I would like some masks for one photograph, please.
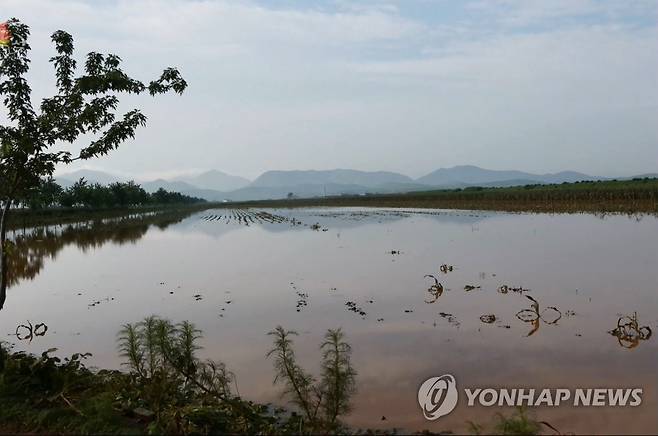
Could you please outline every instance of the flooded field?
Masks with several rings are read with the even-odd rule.
[[[433,423],[425,420],[417,402],[417,389],[426,378],[450,373],[461,387],[586,388],[640,387],[645,390],[641,407],[538,407],[532,413],[564,432],[620,434],[658,433],[658,230],[657,217],[523,214],[466,211],[308,208],[296,209],[207,210],[189,215],[164,214],[14,231],[9,236],[17,242],[10,265],[11,283],[0,323],[2,338],[36,354],[55,346],[62,357],[75,352],[92,352],[91,365],[120,368],[115,336],[122,325],[155,314],[177,321],[190,320],[204,331],[202,355],[223,361],[236,375],[239,394],[247,399],[282,404],[280,386],[273,386],[272,362],[264,358],[272,343],[266,333],[278,325],[300,332],[296,342],[300,363],[317,374],[323,333],[329,328],[342,327],[353,348],[353,362],[358,373],[354,412],[345,420],[354,427],[467,431],[467,420],[488,424],[497,412],[512,413],[512,408],[467,407],[463,397],[454,412]]]

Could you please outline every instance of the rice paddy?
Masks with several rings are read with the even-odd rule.
[[[535,386],[538,374],[549,387],[596,386],[614,372],[617,384],[646,387],[642,407],[619,410],[542,410],[541,417],[565,432],[591,431],[649,433],[657,431],[652,417],[658,400],[653,380],[658,350],[653,332],[658,326],[658,299],[655,288],[656,217],[644,216],[640,221],[623,216],[518,214],[405,208],[248,208],[226,207],[198,211],[143,215],[16,230],[9,235],[15,243],[12,280],[1,327],[7,341],[34,354],[53,347],[61,356],[90,351],[89,362],[103,368],[118,368],[115,333],[121,325],[153,314],[174,319],[189,319],[205,332],[201,357],[221,360],[234,370],[242,398],[281,405],[280,390],[271,384],[271,364],[263,358],[271,343],[266,333],[278,325],[298,331],[298,359],[311,366],[317,357],[317,346],[327,329],[342,328],[350,337],[355,368],[359,374],[353,412],[345,420],[355,428],[468,431],[466,420],[486,422],[496,410],[453,412],[436,426],[424,420],[415,401],[417,385],[429,376],[451,373],[465,386]],[[616,249],[623,239],[625,251]]]

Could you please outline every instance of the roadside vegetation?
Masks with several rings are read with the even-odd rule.
[[[125,216],[130,214],[160,211],[183,210],[200,210],[210,206],[205,200],[162,189],[149,194],[138,184],[132,181],[123,183],[118,182],[107,185],[89,183],[82,178],[67,188],[62,187],[50,177],[25,194],[17,203],[17,207],[13,208],[6,224],[8,230],[23,227],[62,223]]]
[[[83,177],[65,190],[51,178],[42,181],[25,195],[20,201],[24,206],[32,210],[41,210],[51,208],[86,208],[90,209],[143,206],[154,205],[185,204],[201,203],[205,200],[175,192],[171,192],[161,188],[153,193],[148,193],[138,184],[133,181],[125,182],[116,182],[105,186],[98,183],[88,183]]]
[[[469,433],[476,435],[494,434],[507,435],[514,435],[561,434],[559,430],[549,423],[545,421],[537,421],[529,415],[528,410],[520,406],[515,412],[507,416],[500,413],[496,414],[493,422],[485,425],[468,421]]]
[[[235,376],[221,361],[199,359],[201,331],[188,321],[177,323],[151,315],[138,323],[124,325],[118,334],[118,350],[124,361],[125,371],[89,369],[84,363],[90,354],[76,354],[64,359],[52,356],[56,348],[47,350],[39,356],[13,351],[11,345],[0,342],[0,430],[4,433],[147,434],[334,434],[357,433],[341,421],[351,410],[351,399],[356,390],[356,372],[351,363],[351,348],[342,330],[328,330],[319,348],[321,359],[320,377],[316,378],[296,361],[293,339],[297,334],[279,326],[269,333],[273,339],[273,347],[265,356],[273,361],[274,383],[283,387],[282,395],[290,404],[290,408],[255,403],[240,398],[235,389]],[[537,434],[543,423],[535,422],[522,410],[509,417],[499,415],[491,431],[502,434]],[[479,434],[486,430],[481,425],[469,423],[472,433]],[[369,433],[391,433],[395,431],[364,430]]]
[[[292,337],[297,333],[278,327],[270,333],[274,338],[274,347],[267,355],[274,360],[275,382],[285,386],[284,394],[301,413],[242,400],[233,390],[234,376],[221,361],[201,360],[197,355],[202,332],[187,320],[177,324],[166,319],[151,316],[138,323],[124,325],[118,335],[118,349],[124,360],[126,371],[90,370],[83,363],[90,354],[76,354],[63,360],[50,355],[57,349],[46,350],[40,357],[13,351],[5,342],[0,349],[0,429],[16,432],[202,434],[234,433],[249,434],[283,434],[339,432],[346,429],[339,419],[350,411],[350,399],[355,390],[355,373],[350,362],[351,350],[341,330],[329,330],[321,346],[322,374],[318,381],[296,362]]]
[[[339,207],[385,207],[408,208],[430,208],[542,212],[570,213],[579,212],[606,213],[658,213],[658,178],[641,178],[643,179],[581,182],[546,185],[537,184],[521,186],[496,188],[490,187],[474,187],[413,192],[398,194],[373,194],[334,196],[305,199],[289,199],[230,203],[228,207],[303,207],[316,206]]]
[[[32,228],[40,226],[73,224],[87,222],[97,222],[118,218],[144,218],[153,214],[190,213],[207,209],[217,205],[203,202],[201,203],[179,204],[150,204],[138,206],[100,208],[89,208],[81,207],[40,209],[36,210],[28,209],[15,209],[7,224],[7,231]]]

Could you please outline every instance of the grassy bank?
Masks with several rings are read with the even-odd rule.
[[[467,209],[511,211],[543,212],[642,213],[658,213],[658,178],[623,181],[607,181],[568,183],[552,185],[533,185],[499,188],[478,188],[452,189],[392,194],[349,196],[334,196],[319,198],[239,202],[219,205],[223,207],[306,207],[315,206],[338,207],[373,207]]]
[[[62,360],[52,355],[57,349],[50,349],[38,356],[12,351],[8,344],[2,343],[0,349],[0,432],[82,434],[287,434],[337,431],[342,428],[335,415],[331,421],[312,414],[312,421],[301,414],[289,413],[283,409],[242,400],[232,389],[234,376],[221,362],[199,359],[196,354],[201,333],[193,324],[186,321],[176,324],[164,319],[152,316],[138,323],[124,325],[118,335],[118,349],[125,362],[126,371],[90,370],[83,364],[89,354],[77,354]],[[293,383],[299,386],[303,382],[297,377],[302,370],[294,361],[291,341],[287,340],[282,349],[275,344],[273,354],[283,354]]]
[[[13,209],[9,216],[8,228],[12,229],[45,225],[70,223],[96,219],[121,217],[136,214],[155,212],[194,212],[219,206],[214,203],[194,203],[196,204],[166,205],[153,205],[137,207],[113,208],[52,208],[36,210],[24,209]]]
[[[296,411],[245,401],[233,392],[234,375],[220,362],[200,359],[196,356],[202,332],[186,321],[176,324],[168,320],[152,316],[139,323],[124,325],[119,334],[119,350],[125,361],[126,371],[90,370],[83,364],[89,354],[77,354],[62,360],[52,355],[57,349],[46,350],[39,356],[13,351],[7,343],[0,343],[0,433],[94,434],[337,434],[358,433],[342,423],[342,418],[351,411],[351,399],[356,389],[357,373],[351,365],[351,349],[341,329],[328,330],[321,345],[321,375],[316,378],[297,363],[294,348],[295,332],[278,327],[269,333],[273,340],[273,347],[266,356],[273,364],[276,384],[283,385],[283,396],[287,398]],[[473,434],[536,434],[551,424],[534,421],[521,409],[509,417],[497,415],[494,421],[486,426],[468,422]],[[360,433],[395,433],[360,429]]]
[[[293,433],[268,407],[233,398],[221,402],[211,396],[195,395],[182,390],[176,391],[158,375],[148,382],[138,380],[135,374],[125,372],[104,370],[94,371],[86,368],[83,363],[85,355],[74,355],[62,361],[50,355],[54,350],[44,352],[41,356],[14,353],[2,348],[2,368],[0,372],[0,432],[4,434],[15,433],[81,434],[174,434],[259,433],[266,434]],[[153,400],[160,400],[157,417],[152,404]],[[171,391],[156,393],[159,387]]]

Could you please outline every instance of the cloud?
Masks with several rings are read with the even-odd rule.
[[[656,171],[658,130],[651,116],[658,105],[658,45],[655,3],[575,0],[548,2],[502,0],[453,4],[442,0],[347,2],[338,1],[290,2],[276,8],[269,2],[206,0],[88,0],[3,0],[3,14],[19,17],[32,26],[33,64],[31,76],[37,98],[53,90],[50,33],[60,27],[74,34],[79,55],[90,50],[120,53],[129,72],[147,80],[169,65],[179,66],[191,86],[184,96],[126,98],[121,109],[141,107],[149,117],[149,127],[138,132],[137,139],[106,158],[86,164],[135,176],[172,174],[188,169],[215,168],[253,178],[266,169],[349,167],[394,170],[418,176],[437,167],[464,163],[547,172],[569,168],[603,174]]]
[[[549,23],[553,26],[563,24],[581,25],[584,19],[599,21],[612,21],[632,17],[636,18],[641,17],[649,18],[656,15],[656,4],[651,0],[642,0],[631,2],[616,0],[554,0],[550,1],[534,0],[489,0],[474,2],[468,5],[470,9],[484,13],[494,18],[500,24],[513,27],[524,27],[536,25],[545,25]]]

